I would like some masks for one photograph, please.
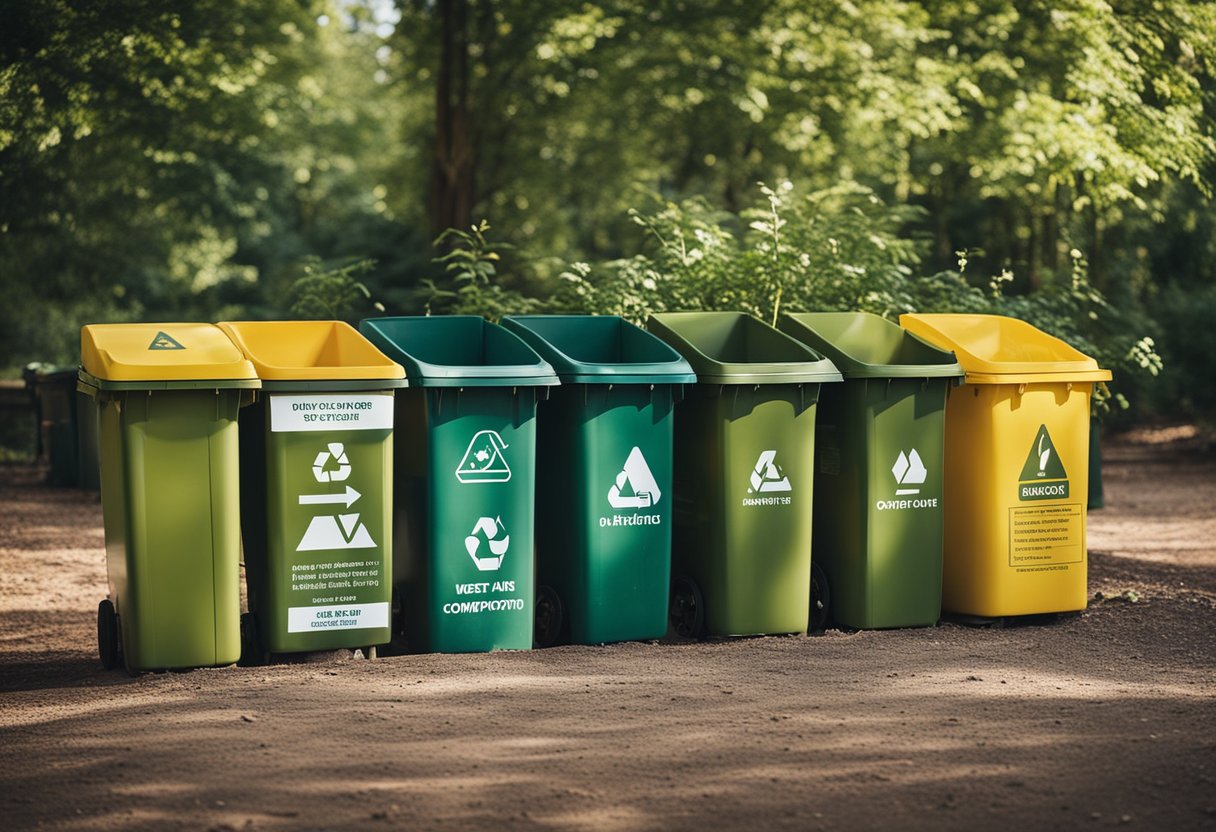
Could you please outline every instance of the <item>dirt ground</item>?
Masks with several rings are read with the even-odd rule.
[[[1213,829],[1216,825],[1216,456],[1211,441],[1186,427],[1140,431],[1106,443],[1106,508],[1089,516],[1091,606],[1080,618],[983,630],[951,624],[919,630],[744,639],[700,644],[630,644],[483,655],[403,657],[368,661],[331,653],[297,664],[128,676],[100,669],[95,649],[95,608],[105,591],[100,508],[95,496],[39,485],[32,469],[0,468],[0,827],[7,829],[316,829],[383,828],[661,830],[750,827],[757,829]]]

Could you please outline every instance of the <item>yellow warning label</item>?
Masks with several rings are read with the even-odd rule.
[[[1084,509],[1079,503],[1038,507],[1010,508],[1009,513],[1010,543],[1009,548],[1009,566],[1018,568],[1052,566],[1084,562]]]

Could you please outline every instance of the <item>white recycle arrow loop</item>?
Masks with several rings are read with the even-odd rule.
[[[479,571],[497,571],[501,566],[510,543],[510,534],[498,539],[497,534],[499,529],[506,530],[502,525],[500,517],[492,518],[482,516],[477,522],[472,532],[465,540],[465,548]],[[488,547],[495,557],[479,557],[477,553],[482,540],[477,536],[479,532],[485,536]]]
[[[343,443],[328,443],[326,450],[322,450],[317,454],[312,467],[314,478],[319,482],[339,482],[347,480],[351,473],[351,467]],[[325,470],[326,465],[331,457],[336,461],[337,469],[330,471]]]

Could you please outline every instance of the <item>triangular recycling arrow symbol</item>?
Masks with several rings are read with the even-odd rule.
[[[656,480],[639,447],[635,446],[631,451],[622,469],[617,475],[607,495],[610,505],[616,509],[652,507],[658,503],[662,496]]]
[[[158,331],[148,348],[149,351],[158,350],[184,350],[186,348],[171,336],[163,331]]]
[[[1067,475],[1061,460],[1048,432],[1045,425],[1041,425],[1029,452],[1019,478],[1019,482],[1029,482],[1039,480],[1054,480],[1067,479]]]

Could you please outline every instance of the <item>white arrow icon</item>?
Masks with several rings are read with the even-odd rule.
[[[348,508],[362,496],[359,492],[351,486],[347,486],[344,494],[337,494],[301,495],[298,497],[300,505],[336,504],[343,504]]]

